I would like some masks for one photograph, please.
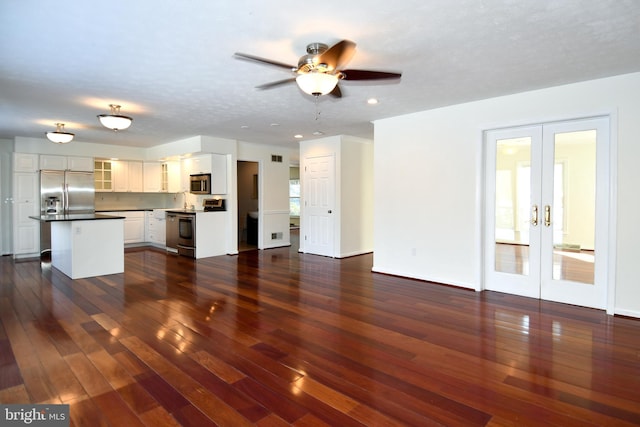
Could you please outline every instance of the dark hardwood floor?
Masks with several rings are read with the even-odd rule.
[[[372,255],[337,260],[295,252],[295,246],[198,260],[184,258],[147,248],[126,251],[124,274],[73,281],[39,261],[15,262],[9,257],[0,258],[0,403],[69,403],[72,426],[240,426],[244,425],[279,426],[445,425],[450,426],[619,426],[640,425],[640,320],[609,316],[600,311],[489,292],[481,293],[412,280],[371,273]]]

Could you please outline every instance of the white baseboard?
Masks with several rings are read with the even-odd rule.
[[[640,311],[621,309],[618,308],[614,309],[614,314],[631,317],[638,318],[640,318]]]

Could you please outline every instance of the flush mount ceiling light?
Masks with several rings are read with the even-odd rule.
[[[64,144],[68,143],[72,141],[75,135],[72,133],[64,131],[64,123],[55,123],[56,127],[56,131],[46,132],[46,137],[52,142],[60,144]]]
[[[133,118],[126,116],[120,114],[120,110],[121,106],[114,104],[110,104],[110,114],[102,114],[97,116],[103,126],[110,129],[115,131],[127,129],[131,125]]]
[[[315,96],[325,95],[332,92],[336,86],[339,80],[337,75],[320,72],[308,72],[310,73],[301,74],[296,77],[296,81],[301,90],[306,93]]]

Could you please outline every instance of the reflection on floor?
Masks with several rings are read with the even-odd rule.
[[[240,241],[238,244],[238,251],[241,252],[252,250],[257,250],[259,246],[255,245],[249,244],[245,241]]]
[[[594,283],[594,269],[595,255],[594,251],[590,251],[582,250],[578,251],[570,250],[564,250],[556,248],[553,252],[553,280],[568,280],[583,283]],[[514,274],[529,275],[529,245],[506,244],[496,243],[496,271]]]

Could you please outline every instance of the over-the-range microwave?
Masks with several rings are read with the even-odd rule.
[[[195,194],[211,194],[211,174],[191,174],[190,177],[190,193]]]

